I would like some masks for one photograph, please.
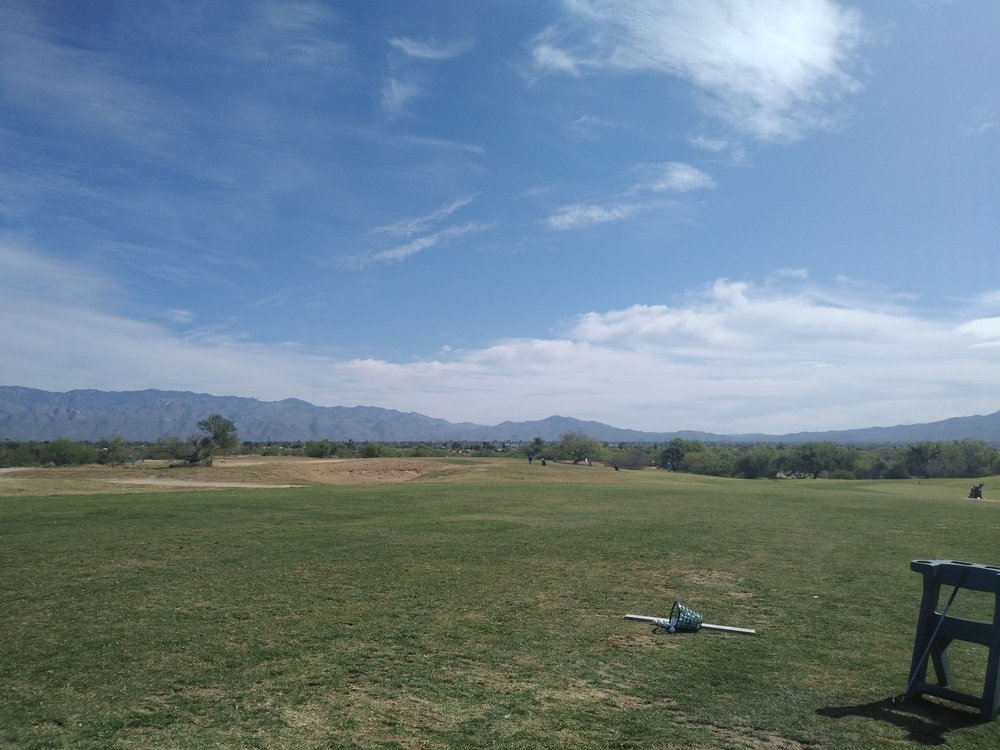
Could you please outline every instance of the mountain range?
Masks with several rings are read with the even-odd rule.
[[[27,440],[42,441],[66,438],[85,442],[119,436],[129,441],[151,441],[166,436],[186,437],[197,432],[197,423],[214,412],[234,421],[241,439],[256,442],[310,440],[405,442],[469,441],[526,442],[534,439],[555,440],[571,430],[605,442],[665,442],[678,437],[713,442],[800,442],[823,440],[845,443],[895,444],[912,442],[978,439],[1000,444],[1000,411],[988,415],[959,417],[929,423],[819,432],[802,432],[782,435],[752,434],[725,435],[693,431],[643,432],[558,415],[535,421],[507,422],[491,426],[466,422],[456,423],[423,415],[373,407],[320,407],[295,398],[270,402],[249,398],[154,390],[119,392],[77,390],[61,393],[16,386],[0,386],[0,440],[20,441]]]

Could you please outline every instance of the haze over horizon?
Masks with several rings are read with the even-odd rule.
[[[5,20],[0,32],[0,383],[54,391],[163,389],[345,406],[370,405],[481,425],[565,415],[635,430],[773,434],[907,424],[997,411],[1000,356],[1000,48],[1000,3],[675,0],[570,0],[521,4],[442,0],[433,4],[318,2],[47,3],[0,0]]]

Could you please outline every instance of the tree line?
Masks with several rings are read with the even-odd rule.
[[[211,466],[216,453],[230,453],[239,449],[241,445],[234,422],[218,414],[212,414],[197,423],[197,432],[186,439],[168,435],[153,443],[129,443],[120,436],[93,442],[59,439],[51,441],[5,441],[0,444],[0,467],[57,466],[92,464],[119,465],[148,459],[167,460],[177,465],[196,466]]]
[[[442,457],[461,455],[484,457],[515,455],[551,461],[632,469],[658,468],[664,470],[736,478],[798,478],[881,479],[981,477],[1000,474],[1000,451],[983,441],[920,442],[894,446],[866,446],[817,441],[795,444],[772,444],[708,443],[677,438],[666,443],[604,443],[577,432],[567,432],[558,440],[546,441],[539,437],[527,443],[496,443],[485,441],[418,442],[365,442],[321,440],[259,443],[239,441],[234,423],[218,415],[211,415],[198,423],[199,433],[185,439],[170,435],[150,443],[131,443],[119,437],[90,442],[62,439],[50,441],[0,442],[0,467],[91,464],[119,465],[142,460],[167,460],[177,465],[208,465],[216,453],[251,453],[267,455],[296,455],[323,458]]]
[[[815,441],[795,444],[745,443],[707,443],[695,440],[675,439],[663,444],[615,444],[601,443],[578,433],[567,433],[559,441],[547,443],[539,438],[521,449],[529,456],[579,463],[586,460],[612,464],[627,469],[654,467],[666,470],[733,478],[799,478],[882,479],[979,477],[1000,474],[1000,451],[982,440],[964,440],[945,442],[922,442],[893,446],[871,446],[842,444],[826,441]]]

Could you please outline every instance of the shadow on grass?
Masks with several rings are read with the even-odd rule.
[[[872,703],[846,706],[819,708],[815,713],[828,718],[839,719],[851,716],[857,716],[893,724],[908,732],[908,741],[930,746],[945,745],[947,733],[954,730],[976,725],[982,722],[979,714],[918,699],[897,702],[896,698],[886,698]]]

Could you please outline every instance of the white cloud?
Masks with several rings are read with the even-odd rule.
[[[180,126],[177,113],[179,103],[166,101],[158,92],[131,79],[127,67],[113,55],[103,51],[59,43],[58,39],[47,33],[43,23],[34,16],[35,9],[16,5],[4,9],[5,23],[0,26],[0,86],[12,103],[46,117],[50,123],[145,149],[175,137]]]
[[[992,317],[973,320],[962,324],[957,329],[958,333],[968,334],[977,339],[978,346],[1000,346],[1000,317]]]
[[[567,73],[576,76],[580,75],[580,61],[576,60],[568,53],[555,47],[548,43],[539,43],[532,50],[533,61],[536,67],[544,71]]]
[[[243,27],[235,30],[241,42],[233,47],[238,57],[273,67],[293,67],[319,73],[338,72],[345,67],[351,53],[347,45],[330,37],[330,28],[340,19],[323,4],[309,0],[290,2],[272,0],[258,5],[252,17]]]
[[[598,137],[603,133],[617,128],[616,123],[594,115],[582,115],[574,120],[569,126],[571,131],[575,134],[583,138],[594,139]]]
[[[386,234],[403,237],[426,231],[435,223],[449,216],[457,210],[473,202],[473,196],[463,196],[425,215],[403,219],[389,224],[380,226],[370,230],[370,234]]]
[[[467,52],[474,46],[473,40],[460,40],[447,43],[442,43],[435,40],[427,41],[416,40],[405,36],[399,36],[388,40],[389,44],[409,56],[418,59],[435,61],[451,59]]]
[[[376,227],[369,231],[369,235],[388,235],[392,237],[404,238],[422,235],[402,244],[381,251],[351,256],[342,259],[347,266],[357,270],[373,264],[399,262],[420,252],[467,235],[486,231],[491,225],[480,222],[469,222],[444,228],[427,235],[432,227],[475,200],[475,196],[462,196],[426,214],[406,218],[387,224]]]
[[[444,139],[428,137],[407,135],[401,135],[396,138],[402,142],[426,148],[479,155],[484,155],[487,151],[480,145]]]
[[[383,263],[399,262],[415,254],[466,235],[482,232],[490,229],[490,224],[470,222],[464,224],[448,227],[428,235],[419,237],[401,245],[365,256],[355,256],[345,259],[348,265],[355,268],[362,268],[369,265]]]
[[[735,128],[763,140],[794,140],[813,128],[829,127],[838,117],[829,105],[859,86],[847,70],[865,34],[861,13],[828,0],[566,0],[564,4],[575,27],[563,34],[568,37],[585,36],[589,51],[583,55],[590,65],[627,71],[654,71],[685,79],[702,94],[702,106]],[[547,40],[533,49],[534,63],[539,70],[581,73],[581,63],[556,47],[554,30],[547,31]]]
[[[714,153],[719,153],[725,150],[729,145],[728,140],[720,138],[713,138],[703,135],[700,135],[689,138],[689,143],[693,146],[702,150]]]
[[[749,155],[747,149],[740,140],[732,140],[721,138],[714,138],[702,135],[697,135],[688,139],[688,143],[693,147],[716,156],[715,160],[730,166],[739,166],[746,165],[749,161]]]
[[[982,305],[989,308],[1000,308],[1000,289],[995,289],[986,292],[980,295],[979,302]]]
[[[62,302],[95,303],[116,291],[118,286],[108,279],[83,267],[67,264],[56,259],[44,256],[33,248],[0,238],[0,295],[6,287],[12,293],[16,292],[20,295],[32,295],[38,298]]]
[[[635,164],[630,170],[633,180],[638,180],[617,193],[618,197],[643,196],[640,200],[629,202],[614,200],[604,203],[582,203],[560,206],[539,222],[554,231],[568,231],[625,220],[641,213],[663,205],[663,201],[650,200],[650,193],[681,193],[714,188],[715,183],[711,176],[693,166],[677,162],[670,162],[662,164]]]
[[[400,80],[391,76],[384,81],[380,94],[380,105],[383,112],[390,117],[396,117],[403,113],[408,105],[413,101],[423,95],[424,91],[423,87],[415,83]]]
[[[259,7],[259,14],[269,27],[288,33],[301,33],[319,25],[329,24],[338,20],[336,15],[327,7],[320,3],[310,0],[282,1],[265,3]]]
[[[715,188],[716,184],[712,177],[706,173],[690,165],[676,162],[671,162],[661,165],[644,165],[639,169],[648,174],[647,179],[641,184],[641,188],[657,192],[688,192],[698,190]]]
[[[175,309],[165,312],[165,319],[169,322],[177,324],[188,324],[194,321],[195,316],[191,311],[183,309]]]
[[[699,357],[707,361],[722,361],[754,356],[760,361],[828,361],[838,348],[892,346],[899,338],[925,336],[931,331],[904,315],[868,306],[861,308],[850,306],[849,295],[811,288],[808,284],[797,284],[790,277],[784,287],[757,288],[746,282],[734,282],[722,279],[713,283],[691,303],[681,308],[641,305],[606,313],[589,313],[579,317],[571,333],[573,339],[620,348],[653,348],[667,352],[682,351],[686,357]],[[937,330],[936,337],[947,337],[952,329],[942,324]]]
[[[541,221],[544,225],[553,230],[560,231],[572,230],[595,225],[620,221],[633,215],[641,209],[640,205],[619,203],[611,205],[586,205],[580,204],[563,206]]]
[[[802,276],[780,275],[762,284],[718,279],[677,305],[642,305],[575,316],[560,335],[547,338],[512,338],[462,350],[446,350],[439,358],[400,362],[366,358],[320,356],[298,346],[255,344],[216,327],[211,336],[179,336],[164,327],[105,312],[90,295],[38,296],[38,288],[64,289],[77,267],[0,245],[4,268],[18,268],[16,275],[0,274],[0,350],[0,383],[59,390],[78,388],[125,390],[155,387],[277,399],[294,396],[320,404],[372,405],[488,424],[562,414],[645,430],[703,429],[721,433],[766,431],[772,433],[919,422],[998,410],[995,376],[1000,363],[1000,319],[993,317],[941,320],[884,304],[884,290],[871,290],[865,299],[860,285],[819,285]],[[457,226],[439,233],[438,242],[467,230]],[[89,279],[92,289],[107,286],[98,279]]]

